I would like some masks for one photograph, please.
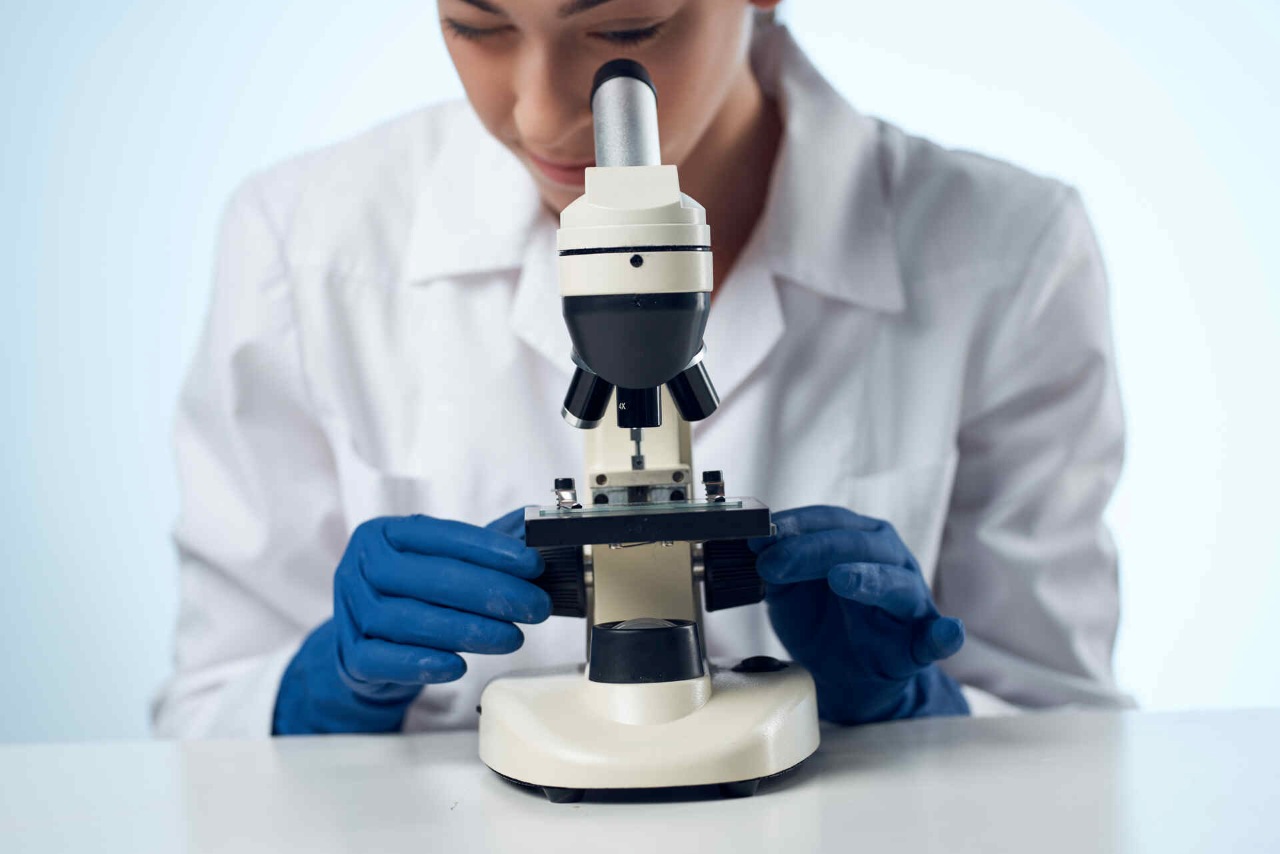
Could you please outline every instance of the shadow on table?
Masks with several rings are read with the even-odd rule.
[[[701,802],[726,800],[717,784],[646,789],[601,789],[587,790],[581,803],[610,804],[664,804]],[[764,797],[802,785],[817,774],[817,763],[812,758],[793,768],[761,781],[759,790],[753,797]],[[526,785],[495,774],[501,780],[511,789],[522,793],[529,798],[546,801],[546,797],[541,787]]]

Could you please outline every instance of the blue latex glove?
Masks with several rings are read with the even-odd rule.
[[[775,513],[777,536],[750,540],[748,545],[758,554],[757,569],[766,582],[766,601],[773,628],[791,656],[809,670],[816,682],[820,718],[850,724],[934,715],[964,715],[970,712],[957,684],[933,664],[958,652],[964,641],[964,626],[958,619],[940,616],[915,559],[889,523],[830,506],[813,506]]]
[[[524,635],[514,623],[540,623],[552,614],[550,596],[530,582],[544,571],[540,553],[524,545],[521,508],[483,527],[423,516],[377,518],[360,525],[353,534],[334,577],[334,616],[309,635],[283,675],[274,711],[273,734],[384,732],[399,730],[406,710],[425,685],[456,680],[467,671],[459,652],[501,654],[513,652],[523,645]]]

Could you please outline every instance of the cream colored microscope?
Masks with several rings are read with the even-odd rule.
[[[722,665],[706,660],[699,585],[708,611],[759,602],[764,589],[745,539],[773,533],[769,510],[756,500],[726,498],[720,472],[701,472],[701,495],[696,495],[689,423],[712,415],[719,403],[704,363],[703,337],[712,292],[712,258],[704,208],[680,192],[676,167],[660,165],[656,94],[644,67],[630,60],[615,60],[599,69],[591,91],[597,166],[586,170],[584,195],[563,210],[558,238],[561,294],[577,367],[562,411],[567,422],[586,431],[586,473],[581,496],[573,477],[555,480],[556,505],[526,509],[526,543],[541,550],[547,567],[539,582],[552,596],[556,614],[585,617],[589,628],[585,665],[511,673],[490,681],[482,696],[478,746],[482,762],[513,782],[542,788],[553,803],[578,801],[586,790],[718,785],[725,796],[753,795],[760,780],[787,771],[812,754],[820,743],[813,678],[799,665],[759,655]]]

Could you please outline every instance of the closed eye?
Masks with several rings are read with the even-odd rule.
[[[638,44],[656,37],[663,27],[663,22],[646,27],[633,29],[596,33],[592,36],[613,44],[628,45]]]
[[[453,35],[466,40],[476,41],[506,32],[513,28],[509,26],[504,26],[488,28],[478,28],[467,25],[445,17],[442,22],[447,30]]]
[[[655,38],[663,28],[664,23],[658,23],[647,27],[596,33],[591,35],[595,38],[612,44],[623,45],[635,45]],[[445,17],[442,22],[448,32],[452,35],[466,40],[477,41],[513,30],[510,25],[487,28],[474,27]]]

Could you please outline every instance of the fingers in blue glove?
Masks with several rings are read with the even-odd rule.
[[[846,508],[828,505],[814,505],[777,512],[771,518],[778,532],[773,536],[748,539],[748,547],[758,554],[781,540],[806,534],[840,529],[871,531],[880,530],[889,524],[881,520],[860,515]]]
[[[963,646],[965,639],[965,630],[961,620],[951,617],[940,617],[919,626],[913,636],[911,652],[917,663],[924,667],[955,655]]]
[[[966,713],[968,709],[957,685],[932,664],[957,652],[965,639],[961,621],[939,615],[916,559],[889,523],[836,507],[814,506],[774,514],[777,536],[748,541],[758,556],[757,569],[765,581],[770,619],[780,639],[796,659],[810,669],[818,688],[819,711],[824,718],[843,723],[859,723],[905,716]]]
[[[835,566],[827,579],[831,590],[843,599],[881,610],[899,622],[917,624],[912,627],[910,653],[915,664],[924,667],[954,655],[963,645],[965,637],[963,623],[957,618],[939,616],[927,586],[919,573],[907,568],[870,564],[852,564]]]
[[[542,623],[551,615],[552,603],[547,593],[530,582],[500,571],[453,559],[401,553],[394,556],[366,562],[364,566],[368,583],[381,595],[404,597],[495,619],[530,624]]]
[[[524,524],[525,508],[520,507],[492,521],[485,526],[488,530],[518,539],[523,542],[525,533]]]
[[[542,557],[519,539],[521,510],[498,519],[490,529],[422,516],[374,519],[358,526],[334,577],[334,617],[309,634],[283,674],[272,721],[273,733],[391,731],[400,728],[405,711],[425,684],[448,682],[464,676],[468,666],[457,652],[507,653],[523,645],[524,633],[509,621],[540,622],[551,614],[549,595],[529,582],[543,571]]]
[[[458,522],[417,516],[404,518],[375,520],[360,526],[352,540],[360,555],[359,566],[361,577],[381,595],[413,599],[501,620],[538,624],[550,616],[552,605],[547,593],[526,580],[539,576],[544,569],[541,554],[506,535]]]
[[[374,638],[362,638],[350,644],[340,645],[338,651],[338,668],[340,677],[351,688],[362,694],[376,698],[387,691],[380,688],[385,685],[414,687],[457,680],[466,673],[467,664],[459,655],[447,651],[400,644]]]
[[[457,521],[419,515],[381,520],[370,523],[381,538],[395,550],[405,554],[428,555],[453,559],[493,569],[523,578],[535,578],[542,572],[542,560],[537,551],[527,547],[512,537],[494,531]]]
[[[832,591],[842,598],[880,609],[902,623],[937,616],[930,591],[920,573],[912,568],[868,562],[858,562],[831,566],[827,579]]]
[[[844,507],[828,505],[813,505],[785,510],[774,514],[772,518],[777,528],[779,537],[786,537],[826,530],[841,529],[872,531],[883,529],[887,523],[879,519],[858,514]]]
[[[511,623],[396,596],[380,596],[368,585],[353,585],[339,593],[345,598],[350,619],[359,635],[401,644],[461,652],[488,654],[504,654],[513,652],[523,646],[524,636],[520,629]]]
[[[882,527],[870,530],[850,529],[823,530],[789,536],[764,549],[757,561],[757,570],[766,581],[775,584],[787,584],[826,578],[833,565],[856,563],[903,565],[911,562],[911,557],[894,531],[884,522]]]

